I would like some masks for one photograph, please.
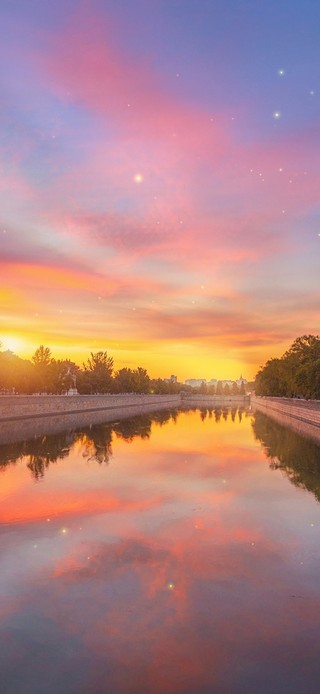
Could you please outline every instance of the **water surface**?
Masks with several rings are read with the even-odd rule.
[[[320,448],[260,414],[225,409],[212,411],[168,412],[138,417],[112,425],[100,425],[0,446],[0,514],[1,528],[0,585],[1,647],[0,651],[1,691],[5,694],[183,693],[188,694],[308,693],[319,692],[320,661],[318,656],[320,631]]]

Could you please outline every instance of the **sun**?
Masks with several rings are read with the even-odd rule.
[[[23,347],[24,343],[22,339],[15,336],[4,336],[2,337],[1,338],[1,345],[2,349],[7,350],[14,352],[20,351]]]

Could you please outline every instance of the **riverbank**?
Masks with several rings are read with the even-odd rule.
[[[180,396],[127,394],[127,395],[72,396],[0,396],[0,444],[5,444],[37,437],[56,434],[81,427],[91,427],[99,424],[110,423],[136,416],[155,412],[157,411],[174,409],[180,406]]]
[[[253,411],[259,410],[302,435],[320,441],[320,401],[308,401],[280,398],[250,396],[217,396],[181,393],[176,395],[137,394],[56,396],[57,395],[30,395],[0,396],[0,444],[17,438],[24,438],[29,435],[36,436],[67,430],[75,427],[114,422],[141,414],[147,414],[161,410],[199,408],[247,407],[251,406]]]
[[[153,409],[153,410],[180,405],[180,395],[121,394],[117,395],[105,394],[107,395],[77,395],[73,396],[53,395],[32,395],[0,396],[0,421],[27,419],[60,415],[71,415],[79,413],[87,413],[104,412],[105,421],[109,421],[109,415],[113,418],[121,415],[128,417]]]
[[[251,404],[253,411],[257,410],[262,412],[276,421],[290,428],[303,436],[310,438],[318,442],[320,441],[320,400],[312,400],[306,401],[297,399],[251,396]]]
[[[191,408],[237,407],[245,404],[244,398],[205,396],[182,398],[180,394],[174,395],[152,395],[123,394],[119,395],[71,396],[40,395],[21,396],[0,396],[0,445],[30,438],[60,433],[69,430],[101,424],[110,423],[140,415],[149,414],[162,410],[185,409]]]
[[[198,407],[222,407],[226,406],[230,407],[237,406],[250,406],[250,395],[211,395],[201,394],[185,393],[181,392],[181,401],[183,405]]]
[[[112,418],[120,416],[129,417],[144,412],[160,409],[164,407],[172,407],[184,405],[188,406],[215,406],[249,404],[249,398],[242,396],[213,396],[186,394],[167,395],[149,394],[130,394],[80,395],[67,396],[63,395],[8,395],[0,396],[0,421],[6,421],[63,415],[71,415],[79,413],[86,413],[103,412],[106,417],[104,421],[110,421],[109,414]]]

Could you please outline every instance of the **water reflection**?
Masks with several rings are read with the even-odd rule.
[[[284,694],[317,694],[320,669],[318,654],[320,592],[319,557],[320,506],[313,497],[270,470],[268,460],[276,450],[267,426],[257,415],[253,436],[251,413],[244,410],[205,409],[195,411],[163,412],[116,423],[83,428],[55,437],[49,436],[2,448],[3,463],[0,488],[1,551],[0,562],[0,660],[1,694],[127,694],[256,694]],[[28,465],[39,457],[45,467],[38,477]]]
[[[178,414],[176,410],[166,410],[155,413],[140,415],[111,424],[100,424],[69,431],[62,434],[54,434],[38,437],[20,442],[0,445],[0,469],[23,459],[27,459],[27,465],[34,478],[38,480],[43,477],[49,465],[68,456],[72,447],[78,442],[83,446],[83,456],[100,464],[108,464],[112,454],[112,446],[113,432],[117,437],[132,443],[134,438],[149,439],[153,422],[162,425],[171,420],[176,421]]]
[[[170,421],[176,422],[180,413],[177,409],[160,411],[155,413],[138,415],[112,424],[98,424],[71,430],[61,434],[51,434],[34,438],[20,442],[0,445],[0,470],[9,465],[25,459],[28,468],[36,480],[40,480],[44,475],[50,464],[61,460],[69,455],[72,447],[78,442],[83,446],[83,457],[101,464],[108,464],[112,456],[112,447],[113,435],[130,443],[136,438],[150,439],[152,423],[158,424],[160,427]],[[201,421],[214,416],[215,421],[219,422],[222,417],[226,422],[229,416],[234,423],[237,413],[240,422],[245,411],[244,407],[230,408],[219,408],[201,407],[199,411]],[[195,410],[186,408],[184,412]]]
[[[305,438],[275,421],[269,418],[261,412],[256,412],[255,417],[252,424],[255,437],[263,444],[264,450],[267,456],[271,461],[270,466],[273,470],[280,470],[284,472],[293,484],[309,491],[313,493],[318,501],[320,501],[320,445],[309,439]]]

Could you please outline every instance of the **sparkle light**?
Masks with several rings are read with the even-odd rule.
[[[135,173],[134,179],[133,179],[135,183],[141,183],[143,181],[143,177],[142,174],[138,173],[136,175]]]
[[[279,111],[274,111],[273,114],[273,118],[277,120],[281,118],[281,112]]]
[[[285,70],[282,68],[281,67],[278,71],[278,75],[281,76],[281,77],[285,75]]]
[[[171,582],[167,584],[167,588],[170,590],[174,590],[175,585],[173,584],[175,583]]]

